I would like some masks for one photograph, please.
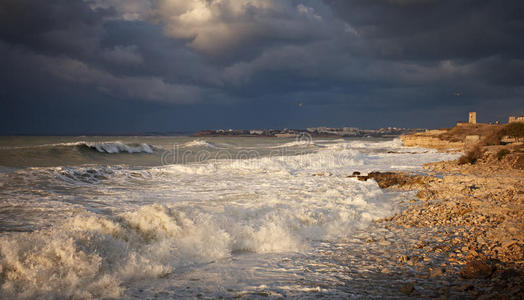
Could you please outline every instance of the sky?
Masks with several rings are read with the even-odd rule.
[[[478,122],[507,121],[508,115],[524,115],[524,1],[518,0],[152,0],[1,0],[0,8],[0,134],[94,134],[191,132],[203,129],[234,128],[304,128],[317,126],[375,128],[385,127],[434,128],[448,127],[467,119],[467,111],[477,111]]]

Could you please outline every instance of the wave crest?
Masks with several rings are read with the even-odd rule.
[[[123,291],[122,283],[126,281],[156,277],[171,271],[169,267],[156,263],[145,249],[150,245],[142,242],[120,225],[106,218],[79,216],[62,225],[49,230],[39,231],[11,237],[0,237],[0,271],[1,293],[9,298],[21,299],[34,298],[58,299],[62,298],[85,299],[114,298],[119,297]]]
[[[182,145],[184,147],[206,147],[215,149],[219,149],[221,148],[214,144],[204,140],[196,139],[198,140],[194,140],[187,142]]]
[[[95,168],[85,167],[76,168],[70,167],[64,167],[54,170],[60,179],[66,182],[75,184],[80,182],[81,183],[86,183],[93,184],[98,183],[102,180],[107,179],[114,174],[114,170],[112,168],[108,167]]]
[[[317,146],[318,148],[318,145],[309,140],[298,140],[290,142],[275,146],[269,147],[272,148],[285,148],[298,147]]]
[[[29,146],[0,147],[0,150],[13,150],[22,149],[43,148],[76,147],[85,148],[95,150],[102,153],[109,153],[111,154],[124,152],[131,153],[138,153],[142,152],[149,153],[154,153],[155,147],[145,143],[130,144],[126,144],[119,141],[107,142],[93,142],[79,141],[77,142],[69,142],[61,143],[45,144]]]
[[[121,142],[117,141],[115,142],[93,143],[81,143],[80,145],[88,148],[93,149],[101,153],[106,153],[113,154],[126,152],[131,154],[132,153],[153,153],[154,151],[153,147],[145,143],[137,144],[125,144]]]

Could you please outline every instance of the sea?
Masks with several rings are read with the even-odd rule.
[[[314,138],[306,134],[288,138],[254,137],[126,136],[26,137],[0,137],[0,299],[77,299],[280,298],[344,298],[369,296],[374,284],[364,288],[351,285],[353,279],[370,270],[358,247],[341,246],[340,242],[369,233],[374,220],[390,216],[402,209],[413,194],[380,189],[374,180],[362,181],[352,176],[356,171],[364,175],[372,171],[404,171],[423,174],[423,163],[456,158],[456,154],[442,153],[427,149],[402,147],[399,138]],[[357,257],[341,267],[331,255],[341,251]]]

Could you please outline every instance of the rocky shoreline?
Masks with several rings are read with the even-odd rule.
[[[456,161],[437,162],[424,166],[428,174],[424,176],[401,173],[384,173],[374,172],[364,176],[357,175],[359,180],[373,179],[383,188],[398,190],[416,190],[416,195],[405,210],[389,218],[378,220],[376,224],[398,233],[417,231],[417,238],[404,240],[407,254],[397,256],[398,269],[407,268],[416,269],[417,276],[403,285],[400,289],[406,296],[419,297],[417,283],[432,280],[438,283],[438,290],[428,297],[433,298],[508,299],[524,299],[524,168],[522,168],[522,144],[510,146],[511,155],[497,156],[498,149],[483,148],[483,155],[473,164],[460,164]]]

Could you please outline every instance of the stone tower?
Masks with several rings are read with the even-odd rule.
[[[468,123],[472,124],[476,124],[476,112],[469,112],[469,119]]]

